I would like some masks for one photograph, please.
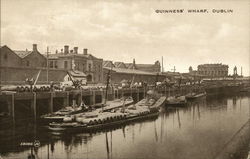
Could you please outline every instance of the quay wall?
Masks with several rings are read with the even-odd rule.
[[[234,159],[247,158],[249,145],[250,141],[250,118],[232,137],[225,145],[222,150],[220,150],[218,154],[213,158],[215,159]]]
[[[64,91],[37,92],[19,92],[5,91],[1,92],[0,97],[0,112],[5,112],[11,117],[15,120],[17,114],[24,112],[24,113],[28,114],[36,119],[41,115],[48,113],[54,112],[66,106],[72,105],[74,101],[74,103],[78,105],[83,101],[87,105],[94,105],[102,102],[104,98],[105,94],[105,89],[90,89],[86,90],[80,89],[76,89],[78,90]],[[123,97],[124,96],[132,96],[135,102],[137,102],[145,97],[148,90],[153,89],[149,87],[139,88],[130,88],[116,89],[115,87],[111,87],[108,91],[108,100],[111,100]],[[156,89],[158,93],[164,96],[172,96],[177,94],[180,95],[185,95],[190,92],[192,86],[182,86],[180,89],[175,87],[171,88],[164,86],[166,87],[157,87]],[[231,92],[225,88],[223,89],[217,89],[220,91],[225,91],[220,93],[222,94],[226,92]]]
[[[40,92],[3,92],[0,95],[0,111],[5,112],[11,117],[15,120],[18,114],[22,113],[22,112],[27,114],[35,119],[37,119],[41,115],[48,113],[54,112],[66,106],[72,105],[74,101],[74,103],[78,105],[83,101],[87,105],[95,105],[100,103],[103,101],[105,94],[105,90],[74,90],[70,91],[62,91]],[[137,102],[145,97],[147,92],[150,88],[139,88],[141,89],[135,88],[119,89],[111,88],[108,92],[108,100],[111,100],[123,97],[124,96],[132,96],[135,102]],[[158,92],[163,95],[175,95],[178,91],[177,89],[173,89],[169,90],[165,87],[165,88],[158,89]],[[183,94],[188,93],[183,90],[182,91]]]

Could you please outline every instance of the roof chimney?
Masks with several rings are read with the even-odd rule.
[[[37,51],[37,44],[33,44],[33,51]]]
[[[66,45],[64,47],[64,54],[68,54],[69,52],[69,47],[70,46]]]
[[[77,54],[78,54],[78,47],[74,47],[74,53]]]
[[[88,49],[86,48],[85,47],[83,51],[84,55],[87,55]]]

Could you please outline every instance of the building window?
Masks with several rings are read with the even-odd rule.
[[[26,66],[30,66],[30,62],[28,61],[26,61]]]
[[[92,75],[87,75],[87,80],[88,82],[92,82]]]
[[[79,62],[77,62],[76,65],[76,70],[79,70]]]
[[[64,68],[67,69],[68,67],[68,61],[64,61]]]
[[[54,67],[57,68],[58,68],[57,61],[54,61]]]
[[[92,69],[92,68],[91,64],[88,64],[88,71],[91,71]]]
[[[85,70],[85,66],[86,65],[82,64],[82,71],[85,72],[86,68]]]
[[[53,61],[50,61],[49,67],[52,68],[53,68]]]

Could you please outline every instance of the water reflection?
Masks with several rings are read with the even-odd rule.
[[[162,108],[160,116],[157,118],[128,125],[118,127],[104,132],[69,134],[53,134],[38,126],[28,124],[21,127],[16,127],[11,130],[1,130],[1,134],[5,137],[0,139],[0,154],[5,158],[26,158],[28,157],[43,158],[106,158],[110,159],[114,158],[152,158],[181,159],[185,158],[200,159],[198,158],[210,159],[215,155],[238,129],[249,119],[250,109],[250,97],[245,95],[241,96],[213,96],[189,102],[187,107],[181,108]],[[41,146],[37,148],[31,147],[20,147],[20,142],[25,141],[32,141],[37,139],[41,142]]]

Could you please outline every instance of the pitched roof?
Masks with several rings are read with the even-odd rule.
[[[15,53],[14,52],[14,51],[10,49],[7,45],[3,45],[5,46],[1,46],[0,49],[2,50],[6,49],[19,58],[21,58]],[[0,51],[0,53],[4,52],[5,51]]]
[[[103,67],[115,67],[115,65],[111,62],[113,61],[103,61]]]
[[[126,67],[129,69],[133,69],[133,63],[125,63]]]
[[[136,67],[139,68],[151,68],[155,66],[154,64],[136,64]]]
[[[90,59],[100,59],[96,57],[91,54],[83,55],[85,54],[71,54],[73,53],[66,54],[62,53],[58,53],[56,54],[49,54],[49,58],[53,58],[66,57],[73,57],[71,56],[84,57]]]
[[[24,50],[25,51],[21,50],[13,50],[13,52],[19,56],[21,58],[23,58],[27,56],[32,53],[32,51]]]
[[[112,71],[119,73],[130,74],[147,75],[157,75],[155,73],[147,72],[139,70],[133,69],[119,68],[114,67],[113,69],[112,67]],[[104,67],[104,69],[108,69],[109,71],[110,67]]]
[[[115,67],[120,68],[126,68],[126,65],[122,62],[116,62],[114,63]]]

